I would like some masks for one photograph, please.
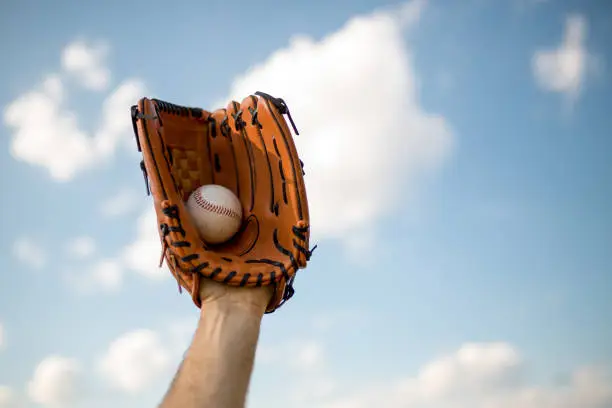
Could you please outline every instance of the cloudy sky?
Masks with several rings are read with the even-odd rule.
[[[604,1],[485,0],[393,2],[389,0],[285,1],[190,2],[132,1],[92,2],[9,0],[0,4],[0,184],[5,194],[0,241],[0,407],[154,408],[164,394],[193,332],[199,314],[187,294],[180,295],[167,271],[156,267],[160,250],[150,198],[146,196],[128,110],[142,95],[209,109],[260,90],[285,98],[301,131],[296,144],[305,161],[314,241],[320,245],[307,269],[299,272],[294,299],[265,319],[248,404],[251,408],[612,408],[612,160],[611,69],[612,8]]]

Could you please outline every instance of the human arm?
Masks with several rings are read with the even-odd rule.
[[[270,287],[252,288],[242,288],[232,287],[213,282],[206,282],[201,291],[202,304],[199,322],[191,344],[170,388],[159,408],[244,408],[262,319],[272,293]]]

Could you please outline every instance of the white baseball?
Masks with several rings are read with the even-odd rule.
[[[221,243],[230,239],[240,228],[242,221],[242,206],[237,196],[229,189],[220,185],[211,184],[199,187],[192,192],[186,203],[186,206],[203,240],[208,243],[213,244]]]

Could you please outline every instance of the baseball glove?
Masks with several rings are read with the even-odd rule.
[[[293,283],[298,270],[306,267],[312,253],[309,247],[310,226],[308,205],[304,180],[303,162],[299,158],[291,132],[285,120],[286,114],[297,136],[298,132],[284,100],[257,91],[239,103],[232,100],[226,107],[211,112],[198,108],[181,106],[155,99],[143,98],[130,110],[138,149],[143,156],[140,166],[144,176],[148,195],[152,195],[162,249],[160,268],[164,260],[181,287],[190,293],[196,306],[201,307],[200,286],[203,278],[233,286],[250,287],[273,285],[274,293],[265,313],[272,313],[294,294]],[[202,240],[184,204],[193,190],[205,184],[217,184],[229,188],[240,200],[243,210],[242,227],[230,240],[221,244],[211,245]]]

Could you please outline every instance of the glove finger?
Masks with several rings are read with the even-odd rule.
[[[291,210],[295,209],[298,220],[303,220],[308,216],[306,208],[305,192],[303,188],[302,170],[293,142],[292,136],[281,113],[270,96],[258,97],[258,105],[259,119],[262,125],[264,139],[272,156],[274,179],[279,180],[278,184],[281,189],[279,203],[283,209]]]
[[[273,171],[279,175],[281,188],[280,213],[284,224],[292,223],[291,234],[278,234],[278,238],[274,244],[279,251],[292,259],[292,264],[302,267],[306,265],[307,259],[311,256],[308,248],[309,218],[306,193],[304,184],[302,163],[299,158],[291,132],[282,114],[287,114],[293,125],[289,111],[283,100],[263,93],[256,93],[261,96],[258,100],[258,109],[264,135],[267,144],[272,146],[273,158],[277,163]]]
[[[279,186],[281,182],[280,175],[274,169],[278,167],[278,160],[274,160],[270,145],[263,133],[261,123],[259,122],[258,103],[258,98],[252,95],[242,100],[241,107],[243,113],[242,117],[246,124],[243,135],[249,140],[251,148],[251,158],[256,178],[256,184],[254,192],[255,199],[254,208],[254,212],[266,218],[274,217],[278,215],[279,190],[274,186]]]
[[[229,126],[231,130],[230,134],[230,138],[233,143],[234,154],[236,161],[236,175],[240,192],[239,196],[246,216],[252,213],[254,209],[255,203],[256,169],[253,156],[253,147],[251,142],[247,137],[245,128],[247,124],[243,117],[243,112],[240,103],[233,101],[228,104],[226,109]]]
[[[211,130],[209,137],[210,154],[209,161],[212,167],[212,183],[224,186],[229,189],[242,201],[239,179],[237,177],[237,164],[231,130],[229,126],[226,109],[218,109],[211,114],[212,121]]]

